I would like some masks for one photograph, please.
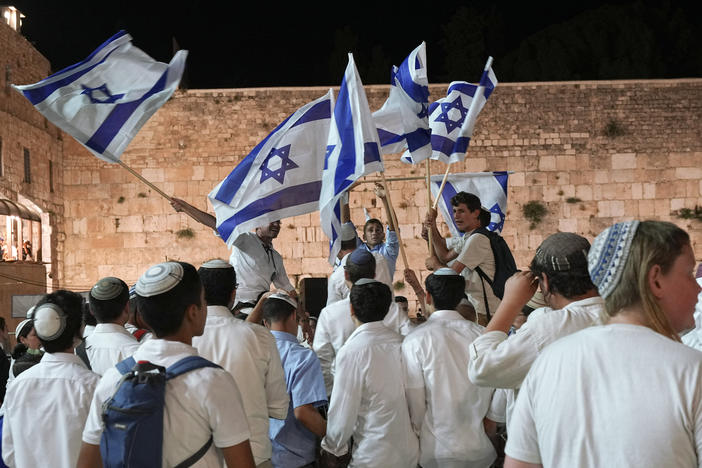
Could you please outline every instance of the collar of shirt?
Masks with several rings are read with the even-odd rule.
[[[197,349],[190,345],[184,343],[156,338],[154,338],[142,344],[136,351],[133,356],[136,361],[145,360],[161,366],[168,367],[174,364],[178,361],[189,356],[198,355]]]
[[[464,320],[466,319],[457,312],[458,311],[452,310],[439,310],[432,312],[429,316],[427,320],[429,321],[436,320]]]
[[[270,330],[271,334],[274,336],[277,341],[287,341],[296,343],[300,344],[296,336],[287,332],[282,331]]]
[[[579,307],[585,307],[593,305],[603,305],[604,301],[601,296],[595,296],[591,297],[577,301],[571,302],[562,309],[567,309],[574,306]]]
[[[55,353],[44,353],[41,360],[42,363],[61,363],[76,364],[81,366],[87,369],[81,358],[74,354],[70,353],[60,352]]]
[[[227,317],[232,317],[232,313],[227,307],[219,305],[212,305],[214,306],[207,305],[207,316],[222,317],[229,318]]]
[[[357,327],[347,340],[347,342],[352,340],[358,335],[366,332],[373,333],[378,331],[382,331],[387,328],[382,321],[375,321],[371,322],[363,323]]]
[[[95,326],[93,333],[121,333],[126,335],[133,336],[129,332],[124,326],[113,323],[100,323]]]

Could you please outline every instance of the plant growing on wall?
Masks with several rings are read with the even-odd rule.
[[[543,218],[548,212],[547,208],[542,202],[538,201],[532,200],[523,205],[522,210],[523,215],[530,223],[530,229],[534,229],[543,219]]]
[[[605,125],[603,131],[604,135],[610,138],[620,137],[626,133],[625,127],[615,118],[611,118]]]
[[[695,219],[702,222],[702,207],[696,205],[693,209],[687,208],[682,208],[678,210],[672,212],[672,214],[678,218],[683,219]]]
[[[178,239],[191,239],[195,237],[195,235],[194,231],[190,228],[185,228],[179,230],[175,233]]]

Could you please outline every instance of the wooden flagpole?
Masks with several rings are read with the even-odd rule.
[[[128,166],[121,160],[117,160],[116,162],[125,169],[145,184],[152,189],[165,198],[170,202],[172,198],[138,173]]]
[[[433,209],[436,210],[439,201],[445,185],[447,180],[448,175],[450,171],[450,164],[451,163],[447,164],[447,168],[445,173],[441,184],[435,200],[434,199]]]
[[[405,269],[409,268],[407,260],[403,242],[401,237],[400,230],[395,211],[392,202],[389,188],[386,181],[384,171],[380,171],[381,175],[390,213],[389,213],[395,227],[395,231],[398,238],[400,250]]]
[[[427,205],[428,209],[432,206],[431,191],[430,187],[431,181],[430,158],[425,159],[425,169],[427,196]],[[430,257],[434,254],[433,249],[433,239],[432,230],[428,228],[428,250]]]

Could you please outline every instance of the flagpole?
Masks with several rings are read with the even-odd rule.
[[[399,245],[405,269],[409,269],[403,242],[401,238],[400,230],[395,211],[392,202],[389,188],[386,181],[384,171],[380,171],[383,180],[383,184],[391,218],[394,225],[396,234],[398,238]]]
[[[165,198],[169,201],[173,200],[171,197],[161,190],[138,173],[128,166],[121,160],[117,160],[116,162],[125,169],[145,184],[152,189]]]
[[[427,196],[427,206],[428,208],[432,206],[431,193],[430,185],[431,181],[430,158],[427,158],[425,161],[426,182]],[[433,254],[433,240],[432,229],[428,229],[428,251],[430,256],[434,255]]]
[[[436,210],[439,201],[445,185],[447,180],[448,174],[449,174],[451,165],[447,163],[447,168],[435,200],[433,205],[433,209]]]

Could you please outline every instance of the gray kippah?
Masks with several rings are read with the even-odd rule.
[[[275,299],[284,301],[296,308],[297,308],[297,302],[294,298],[287,294],[281,293],[274,293],[269,296],[268,295],[268,299]]]
[[[140,277],[135,286],[135,290],[138,295],[144,297],[152,297],[167,292],[176,286],[182,279],[184,275],[184,269],[178,262],[164,262],[151,267]]]
[[[229,263],[221,259],[214,259],[206,262],[201,265],[201,268],[210,269],[222,269],[233,268],[233,266]]]
[[[115,277],[106,277],[99,280],[91,289],[90,294],[94,299],[101,300],[110,300],[116,298],[123,292],[124,286],[123,281]]]
[[[618,284],[630,252],[631,244],[640,223],[635,220],[633,221],[617,223],[607,228],[594,239],[593,246],[588,255],[588,264],[590,276],[593,283],[598,289],[600,296],[604,298],[608,297]]]
[[[459,274],[455,272],[452,268],[444,267],[442,267],[432,273],[433,275],[438,276],[460,276]]]
[[[580,269],[584,272],[587,270],[588,262],[587,257],[590,247],[590,243],[583,237],[575,233],[559,232],[547,237],[536,250],[534,261],[540,266],[548,270],[557,272],[572,271]]]
[[[352,223],[348,222],[341,225],[341,240],[346,241],[355,239],[357,235],[355,228]]]
[[[378,281],[372,278],[361,278],[354,283],[354,285],[362,285],[376,283],[380,283],[380,281]]]

